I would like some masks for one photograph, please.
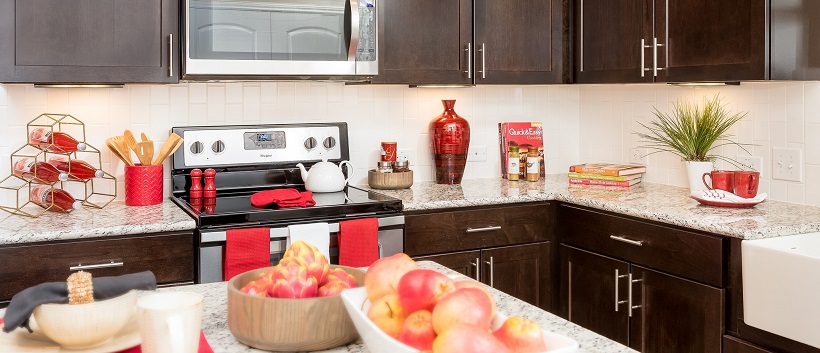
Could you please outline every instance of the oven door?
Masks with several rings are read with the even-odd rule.
[[[197,278],[197,283],[223,282],[223,263],[226,234],[226,230],[200,231],[200,242]],[[404,222],[404,215],[377,218],[380,225],[378,231],[379,245],[379,258],[403,252]],[[286,226],[270,228],[270,256],[271,266],[277,265],[286,250],[288,231]],[[330,237],[330,262],[338,265],[338,242],[339,222],[329,223]]]

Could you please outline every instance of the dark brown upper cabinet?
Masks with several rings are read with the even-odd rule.
[[[767,78],[767,2],[763,0],[716,1],[704,0],[636,0],[622,1],[600,0],[574,0],[573,13],[574,81],[580,83],[625,83],[758,80]]]
[[[379,49],[379,75],[373,78],[373,83],[428,84],[536,84],[568,82],[568,59],[565,3],[557,0],[528,0],[506,1],[478,0],[419,0],[415,1],[384,1],[380,2]]]
[[[0,0],[0,82],[8,83],[178,83],[179,59],[179,1],[168,0]]]

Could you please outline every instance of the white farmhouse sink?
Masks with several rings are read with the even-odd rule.
[[[742,240],[742,269],[744,320],[746,324],[796,341],[820,348],[820,274],[820,233],[804,234],[757,240]]]

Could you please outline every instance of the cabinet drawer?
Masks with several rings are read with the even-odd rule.
[[[149,270],[155,274],[158,283],[193,282],[194,246],[192,233],[175,233],[161,235],[132,238],[81,241],[64,243],[0,248],[0,277],[5,285],[0,287],[0,300],[7,300],[16,293],[26,288],[43,282],[56,281],[65,281],[72,271],[71,267],[108,264],[111,266],[92,269],[84,269],[96,277],[112,276]]]
[[[560,205],[561,231],[559,235],[562,242],[581,248],[596,252],[720,287],[723,285],[723,265],[724,243],[722,238],[709,236],[590,210],[568,205]]]
[[[732,336],[724,335],[723,338],[723,352],[726,353],[773,353],[773,352],[757,346]]]
[[[405,251],[412,256],[485,248],[490,247],[547,241],[549,203],[538,203],[513,206],[494,207],[466,210],[454,210],[423,214],[407,215],[405,221]]]

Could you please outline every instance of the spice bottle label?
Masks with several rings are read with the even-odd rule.
[[[533,174],[541,176],[540,175],[540,171],[539,158],[537,157],[528,157],[526,163],[526,173],[529,174]]]

